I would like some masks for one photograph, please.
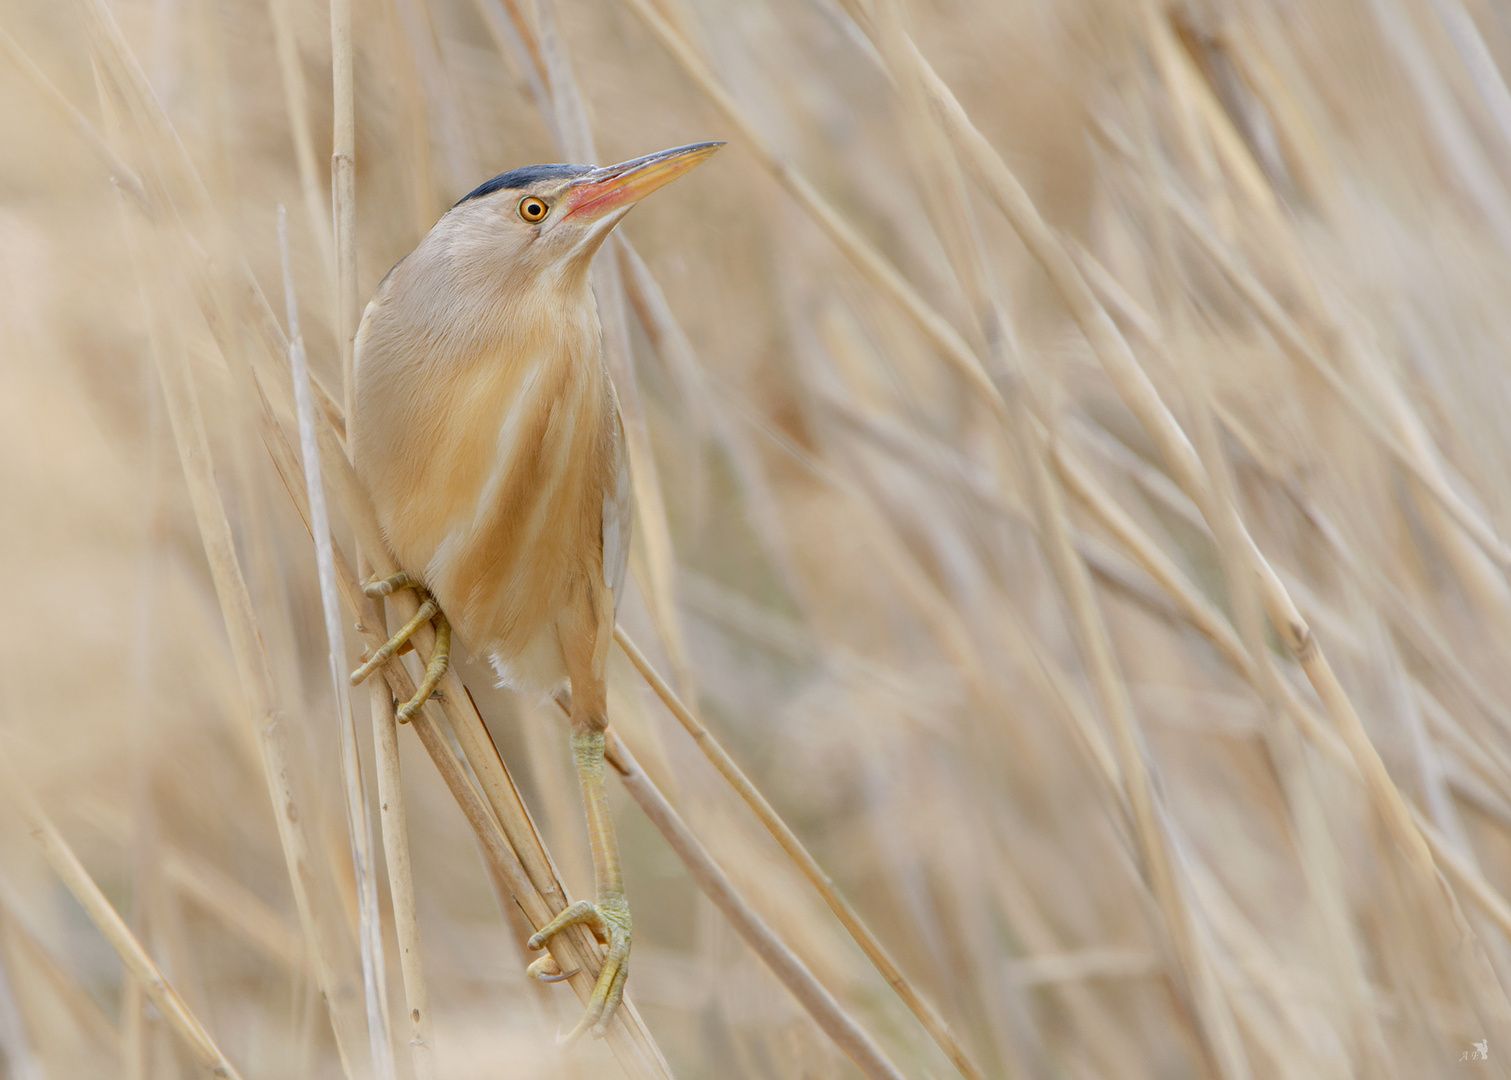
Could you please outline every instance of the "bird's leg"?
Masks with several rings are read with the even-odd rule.
[[[631,923],[613,825],[609,812],[605,780],[604,735],[603,729],[575,730],[570,743],[583,793],[596,882],[596,902],[580,901],[565,909],[528,940],[528,948],[541,949],[555,934],[572,925],[587,925],[609,948],[584,1016],[563,1041],[570,1043],[590,1029],[600,1038],[622,999],[628,971],[628,959],[631,943]],[[537,962],[531,966],[531,974],[546,979],[549,968]]]
[[[605,586],[594,583],[585,605],[575,607],[559,626],[561,644],[572,689],[571,714],[571,743],[573,759],[582,789],[595,876],[596,902],[580,901],[565,909],[529,939],[528,948],[539,949],[564,928],[575,925],[587,925],[608,949],[584,1015],[564,1041],[573,1041],[589,1030],[601,1038],[623,997],[631,943],[631,922],[605,784],[605,730],[608,726],[606,672],[609,648],[613,640],[613,596]],[[530,970],[537,978],[550,971],[554,965],[537,962]]]
[[[384,579],[376,579],[364,585],[364,594],[376,600],[385,597],[400,589],[407,588],[414,590],[424,598],[415,616],[362,664],[350,677],[351,685],[358,685],[405,647],[413,635],[427,622],[434,622],[435,644],[422,681],[414,696],[397,710],[396,717],[399,723],[407,723],[429,698],[448,668],[451,638],[451,629],[438,604],[421,582],[403,571]]]

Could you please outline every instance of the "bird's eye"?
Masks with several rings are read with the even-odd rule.
[[[533,197],[525,197],[518,205],[518,214],[527,222],[535,223],[544,219],[548,212],[549,208],[541,199]]]

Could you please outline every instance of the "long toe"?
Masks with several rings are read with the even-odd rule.
[[[581,924],[587,925],[600,935],[604,933],[605,922],[596,905],[589,901],[578,901],[558,914],[545,926],[539,929],[527,942],[527,947],[532,950],[543,948],[549,940],[568,927]]]
[[[349,678],[353,687],[363,682],[376,670],[404,648],[421,626],[440,616],[440,608],[434,598],[424,593],[424,599],[414,617],[366,660]]]
[[[548,924],[531,937],[527,944],[532,949],[541,948],[556,934],[573,925],[586,925],[607,942],[607,952],[582,1018],[561,1041],[565,1045],[571,1044],[591,1029],[595,1037],[602,1037],[622,1001],[628,972],[628,960],[631,947],[631,925],[627,903],[622,898],[610,898],[599,904],[581,900],[560,913]],[[543,958],[530,965],[530,973],[537,978],[554,965],[546,965]]]
[[[423,588],[422,583],[405,572],[401,571],[386,578],[374,578],[363,585],[363,591],[368,597],[376,599],[388,596],[401,589],[408,588]]]

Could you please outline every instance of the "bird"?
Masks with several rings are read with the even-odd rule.
[[[528,165],[497,175],[463,196],[382,280],[363,314],[354,342],[349,452],[399,572],[363,586],[374,599],[412,588],[423,599],[418,614],[351,675],[358,684],[397,652],[427,620],[435,625],[436,645],[417,694],[397,712],[401,722],[410,719],[434,691],[449,662],[452,631],[472,653],[488,657],[503,687],[543,695],[570,686],[570,747],[583,794],[595,875],[595,899],[570,905],[528,939],[534,951],[570,925],[587,925],[608,949],[584,1015],[566,1040],[590,1030],[601,1037],[624,995],[632,926],[604,782],[607,658],[626,578],[632,514],[630,473],[618,398],[601,354],[601,326],[589,276],[590,263],[611,232],[640,200],[704,162],[724,143],[706,142],[676,147],[606,167],[565,164]],[[561,977],[553,961],[543,956],[527,969],[540,979]]]

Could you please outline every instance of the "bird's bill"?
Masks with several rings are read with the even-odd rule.
[[[699,165],[725,144],[721,142],[708,142],[678,147],[592,171],[573,184],[563,196],[568,204],[564,219],[586,224],[602,218],[617,210],[625,209]]]

